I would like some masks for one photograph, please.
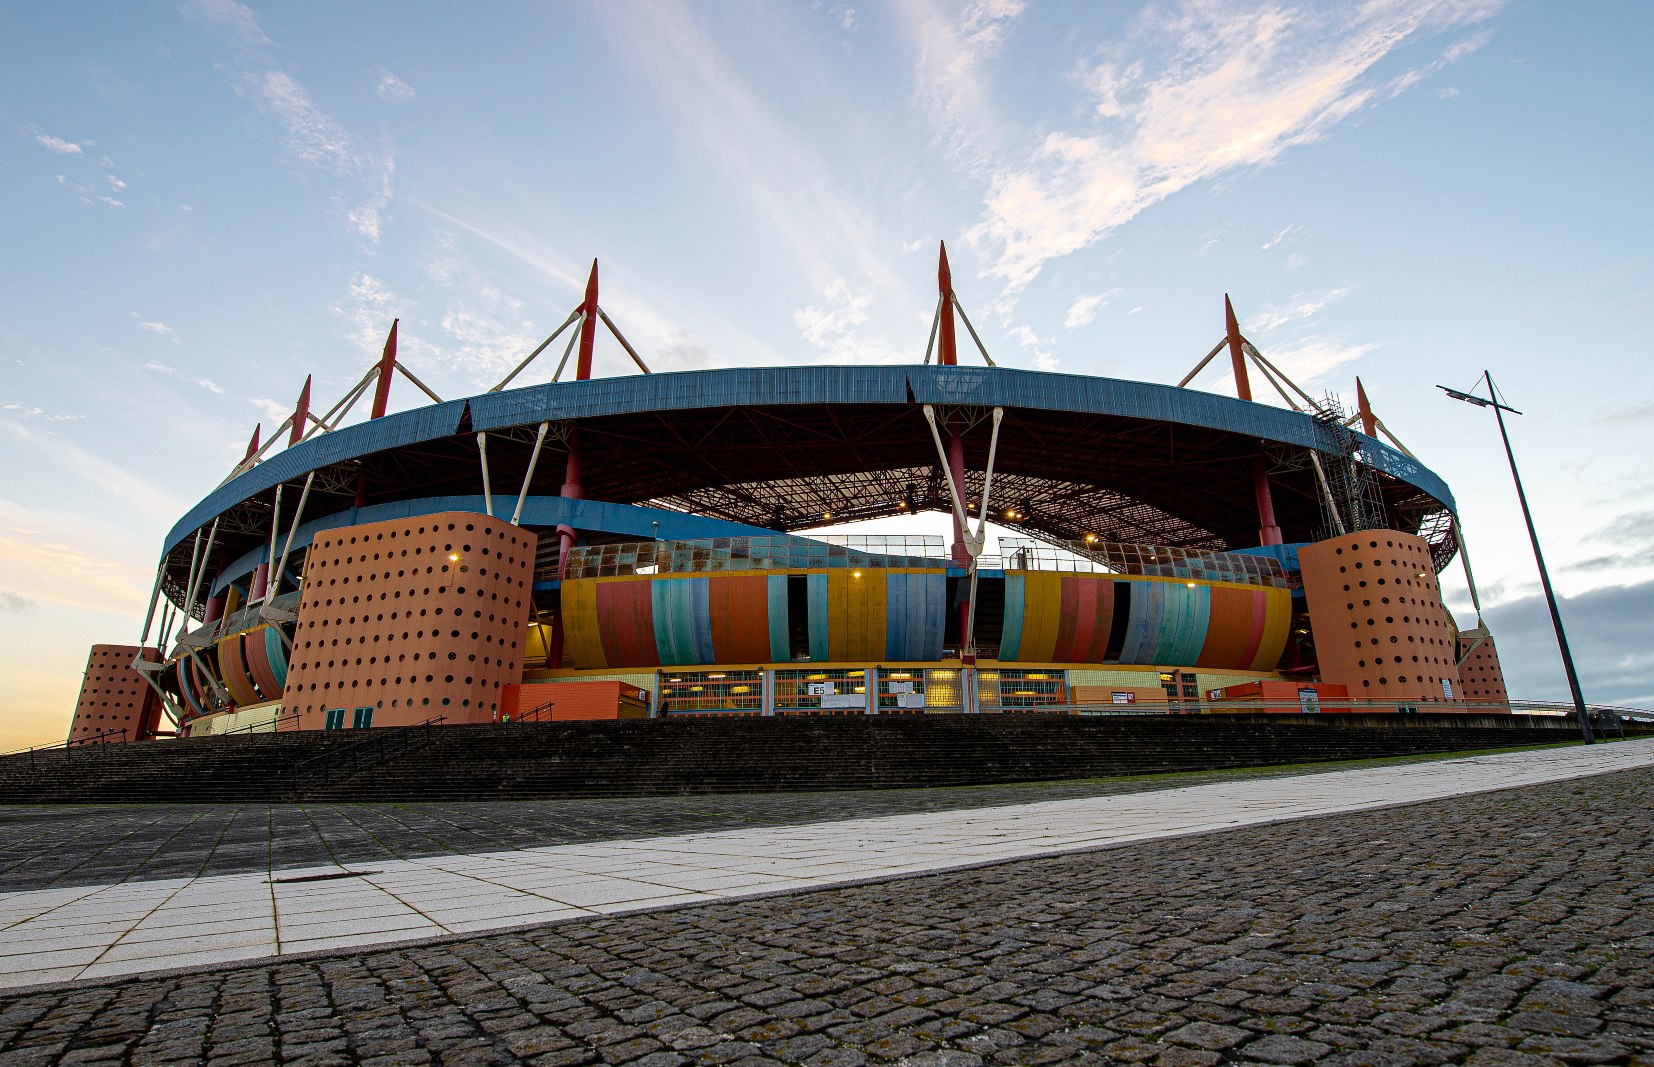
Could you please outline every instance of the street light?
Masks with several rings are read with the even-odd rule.
[[[1590,745],[1594,739],[1586,707],[1556,601],[1502,416],[1503,411],[1521,414],[1518,410],[1500,402],[1490,372],[1484,371],[1483,377],[1487,382],[1491,399],[1439,386],[1451,398],[1481,407],[1493,408],[1532,545],[1584,742]]]

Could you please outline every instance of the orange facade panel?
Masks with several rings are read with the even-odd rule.
[[[770,659],[768,579],[765,575],[751,576],[718,576],[720,580],[709,581],[710,620],[713,646],[717,661],[725,663],[760,663]]]
[[[1322,680],[1345,685],[1354,699],[1438,705],[1459,700],[1455,642],[1451,623],[1443,604],[1428,545],[1422,538],[1401,532],[1370,530],[1307,545],[1299,550],[1305,593],[1313,625],[1318,666]]]
[[[584,721],[643,718],[648,715],[649,697],[646,691],[622,681],[604,680],[514,684],[504,687],[500,708],[501,719],[508,715],[515,721],[523,721],[525,715],[534,715],[533,721]]]
[[[158,649],[135,646],[99,644],[91,647],[81,689],[69,733],[69,742],[84,741],[101,735],[107,739],[144,740],[156,736],[162,711],[161,702],[154,690],[131,665],[140,652],[146,660],[159,661]]]
[[[1459,632],[1457,639],[1457,649],[1460,660],[1458,667],[1461,697],[1468,702],[1508,706],[1509,697],[1496,647],[1492,637],[1485,629]],[[1494,708],[1489,711],[1507,710]]]
[[[536,535],[502,520],[470,513],[443,513],[329,530],[318,534],[308,554],[283,706],[300,715],[299,727],[407,725],[440,716],[450,723],[490,722],[498,711],[503,687],[521,680]]]
[[[1208,705],[1207,710],[1216,713],[1264,712],[1269,713],[1350,712],[1348,688],[1341,684],[1260,679],[1213,690],[1207,693]]]

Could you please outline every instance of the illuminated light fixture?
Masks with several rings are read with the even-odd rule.
[[[674,682],[680,682],[683,680],[679,677],[673,677],[668,679],[669,681]]]
[[[750,687],[743,685],[732,687],[731,693],[742,694],[750,692]]]
[[[866,686],[857,686],[853,688],[855,693],[860,693],[864,694],[866,691]]]
[[[866,672],[862,670],[846,671],[846,677],[863,677]]]
[[[1097,536],[1095,533],[1087,532],[1084,536],[1085,542],[1092,543],[1097,540]]]
[[[893,679],[910,679],[913,675],[908,672],[895,672],[887,676]]]
[[[1185,583],[1187,587],[1192,588],[1196,587],[1197,583],[1193,581],[1189,581]]]
[[[460,557],[458,554],[450,554],[449,559],[452,561],[458,561]]]
[[[689,687],[691,692],[699,692],[704,691],[704,687],[699,685]]]
[[[898,508],[904,510],[910,506],[908,500],[903,500],[898,503]]]
[[[859,569],[853,572],[853,577],[858,578],[862,577],[862,573]]]
[[[1422,571],[1418,573],[1417,577],[1422,578],[1427,578],[1428,576],[1427,572]]]
[[[823,511],[821,518],[824,520],[828,520],[832,518],[832,513],[829,511]]]
[[[713,679],[722,679],[726,677],[726,674],[722,673],[712,673],[707,676],[708,678]]]
[[[807,680],[814,681],[819,681],[827,679],[825,674],[812,674],[807,676]]]
[[[1033,673],[1025,675],[1025,678],[1029,680],[1048,680],[1049,675],[1044,673]]]

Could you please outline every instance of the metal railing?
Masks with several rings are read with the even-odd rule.
[[[270,732],[280,732],[280,724],[289,721],[297,721],[302,717],[300,713],[295,712],[277,716],[264,722],[245,725],[224,731],[210,736],[226,736],[239,733],[250,733],[268,728]]]
[[[288,771],[289,784],[295,789],[308,779],[324,774],[330,780],[354,774],[429,743],[433,736],[432,728],[446,720],[444,716],[436,716],[415,724],[374,731],[377,735],[297,762]]]
[[[536,707],[511,718],[508,723],[501,723],[505,725],[520,725],[534,723],[552,722],[549,713],[555,705],[556,701],[548,701]]]
[[[37,769],[37,755],[46,753],[62,751],[66,759],[71,759],[76,748],[95,744],[100,755],[115,738],[123,747],[127,742],[127,728],[117,730],[113,729],[103,731],[85,738],[74,738],[49,745],[34,746],[0,753],[0,758],[27,755],[31,769]]]

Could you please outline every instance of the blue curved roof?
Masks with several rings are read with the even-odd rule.
[[[1186,424],[1336,454],[1338,450],[1327,428],[1308,415],[1254,402],[1154,383],[996,367],[916,366],[744,367],[686,371],[544,384],[441,403],[320,434],[280,453],[215,490],[183,516],[168,534],[163,551],[168,552],[219,513],[266,490],[332,464],[456,433],[468,408],[475,430],[488,431],[541,423],[660,411],[791,405],[905,405],[911,401],[956,406],[975,405],[1104,415]],[[1429,469],[1384,443],[1357,433],[1361,451],[1371,466],[1423,491],[1452,510],[1457,510],[1447,483]]]

